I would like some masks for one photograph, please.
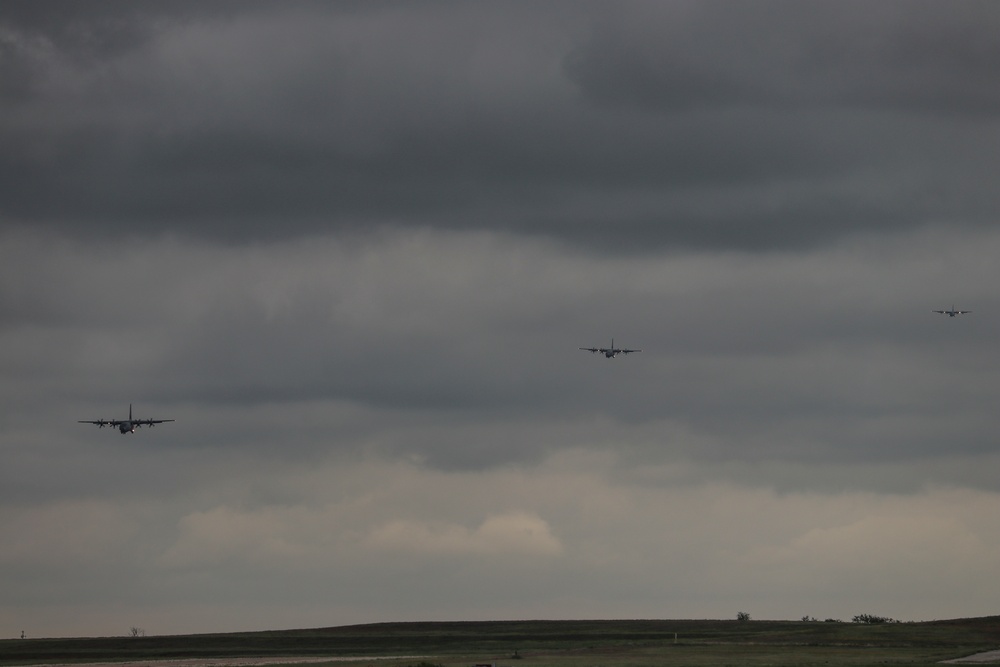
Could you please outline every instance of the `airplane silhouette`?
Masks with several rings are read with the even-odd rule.
[[[972,312],[967,310],[956,310],[953,304],[951,310],[933,310],[932,312],[949,315],[947,316],[951,317],[955,317],[957,315],[964,314]]]
[[[151,427],[156,424],[176,421],[172,419],[153,420],[155,419],[134,419],[132,415],[132,406],[130,403],[129,410],[129,417],[125,420],[95,420],[91,421],[83,420],[79,420],[78,423],[85,423],[94,424],[101,428],[106,425],[118,428],[121,434],[134,433],[140,426],[144,425]]]
[[[594,348],[582,347],[578,349],[593,352],[594,354],[599,352],[604,354],[606,358],[613,358],[620,354],[626,354],[643,351],[640,349],[632,349],[616,348],[614,345],[614,340],[612,337],[611,347],[607,348]]]

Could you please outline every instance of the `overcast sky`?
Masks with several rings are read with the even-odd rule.
[[[91,2],[6,0],[0,11],[0,636],[163,634],[316,627],[376,621],[625,618],[841,618],[867,613],[917,621],[997,614],[1000,552],[1000,225],[1000,6],[995,1],[385,2]],[[130,402],[137,417],[177,421],[130,435],[76,421],[127,418]],[[577,349],[610,342],[644,351],[612,360]],[[932,313],[953,306],[974,311],[956,319]]]

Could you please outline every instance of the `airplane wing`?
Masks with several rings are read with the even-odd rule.
[[[943,314],[944,314],[948,311],[940,310],[933,310],[931,311],[936,313]]]
[[[85,423],[97,425],[102,428],[107,425],[108,426],[117,427],[121,422],[118,420],[78,420],[78,423]]]
[[[597,348],[580,347],[579,349],[582,350],[589,351],[593,353],[599,352],[599,351],[603,352],[605,350]]]
[[[624,349],[620,350],[621,353],[626,354],[637,352],[641,352],[643,350],[639,349]]]
[[[151,426],[156,424],[176,421],[172,419],[154,420],[152,419],[143,419],[139,420],[135,420],[135,423],[144,425]]]

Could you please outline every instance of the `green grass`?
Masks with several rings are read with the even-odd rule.
[[[163,659],[303,656],[358,657],[357,661],[322,664],[339,667],[413,667],[423,662],[444,667],[469,667],[476,663],[495,663],[500,667],[609,667],[794,666],[931,665],[944,660],[1000,647],[1000,617],[929,622],[873,625],[793,621],[728,621],[706,620],[436,622],[371,624],[307,630],[174,636],[0,640],[0,667],[50,663],[133,662]],[[417,658],[373,661],[373,656],[421,656]]]

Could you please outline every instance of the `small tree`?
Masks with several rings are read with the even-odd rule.
[[[144,629],[135,626],[131,627],[129,632],[129,636],[134,637],[144,637],[146,634]]]
[[[738,612],[736,617],[738,621],[750,621],[752,616],[747,612],[742,611]]]

